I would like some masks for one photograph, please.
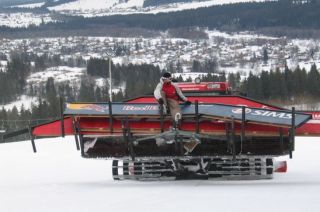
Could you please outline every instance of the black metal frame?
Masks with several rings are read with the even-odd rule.
[[[200,118],[199,111],[199,104],[197,99],[195,102],[195,115],[196,127],[195,132],[198,134],[200,132],[199,125]]]
[[[291,160],[293,156],[293,154],[292,152],[294,151],[295,141],[295,107],[292,107],[292,117],[291,122],[292,126],[291,124],[290,135],[290,150],[289,154]]]
[[[33,130],[31,126],[29,124],[29,129],[28,127],[31,142],[33,150],[34,153],[38,152],[37,151],[34,139],[35,139],[33,134],[32,131]]]
[[[132,134],[130,128],[130,124],[127,116],[124,121],[123,119],[122,122],[123,136],[125,143],[126,147],[129,154],[133,161],[135,160],[135,155],[133,147],[133,143]]]
[[[78,134],[78,129],[76,121],[74,115],[72,118],[72,123],[74,132],[76,147],[79,152],[80,149]]]
[[[246,116],[246,107],[244,106],[242,106],[242,112],[241,127],[241,140],[240,155],[242,152],[243,147],[243,143],[245,140],[245,132]]]
[[[160,123],[161,133],[164,132],[164,111],[163,104],[158,105],[160,106]]]
[[[109,108],[109,128],[111,135],[113,132],[113,116],[112,109],[112,105],[111,101],[108,102]]]
[[[242,154],[242,145],[245,140],[246,111],[246,107],[242,105],[241,130],[241,147],[239,152],[237,152],[237,148],[235,136],[235,120],[233,116],[231,116],[231,120],[227,122],[225,127],[228,152],[232,154],[234,161],[236,158],[237,153]],[[132,134],[130,128],[129,118],[127,117],[122,121],[123,129],[123,136],[127,145],[128,153],[134,161],[135,155],[133,145],[133,141]],[[77,150],[81,149],[81,155],[84,156],[84,142],[80,127],[80,124],[73,115],[72,118],[73,129],[75,134],[75,139]],[[33,133],[34,126],[29,125],[28,128],[13,132],[2,135],[1,138],[5,139],[17,136],[22,134],[29,133],[32,145],[33,152],[37,152],[36,146],[34,141],[35,137]],[[295,116],[296,112],[294,106],[291,111],[292,118],[291,121],[291,127],[289,131],[289,143],[290,147],[289,152],[290,158],[292,158],[292,152],[294,151],[295,141]],[[200,116],[198,108],[199,103],[195,100],[195,132],[198,133],[200,132],[199,125],[200,120]],[[176,142],[176,151],[178,155],[182,155],[183,146],[180,138],[177,133]],[[280,146],[282,153],[284,148],[284,141],[283,128],[279,127]],[[109,120],[110,126],[110,131],[112,134],[113,129],[112,104],[113,103],[109,102],[109,110],[110,116]],[[160,106],[160,116],[161,132],[165,131],[164,130],[164,121],[163,106]],[[61,136],[65,137],[64,120],[65,117],[61,113]],[[60,111],[62,111],[63,105],[62,99],[60,99]],[[41,126],[45,124],[43,124],[36,126]],[[50,123],[55,121],[51,121]]]
[[[60,95],[59,100],[60,113],[61,127],[61,136],[64,137],[65,137],[65,133],[64,120],[63,109],[63,105],[64,105],[62,97]]]

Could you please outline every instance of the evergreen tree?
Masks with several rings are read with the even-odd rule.
[[[250,72],[248,77],[245,83],[245,91],[248,97],[252,98],[261,99],[262,99],[262,92],[261,83],[258,77],[252,74],[252,72]]]
[[[272,88],[270,84],[272,83],[270,79],[269,72],[265,71],[262,71],[260,78],[261,82],[262,96],[262,98],[266,100],[270,99],[270,93]]]
[[[264,48],[263,51],[263,60],[264,64],[267,64],[268,63],[269,55],[268,57],[268,52],[266,48]]]
[[[47,80],[45,88],[46,92],[46,100],[47,100],[50,107],[50,111],[49,109],[48,112],[49,116],[55,117],[59,115],[60,111],[59,106],[59,101],[56,90],[54,82],[54,79],[51,77]]]
[[[299,65],[295,70],[293,74],[294,78],[294,92],[295,96],[301,96],[306,95],[306,89],[307,77],[307,73],[305,69],[300,69]]]
[[[179,60],[176,65],[176,72],[178,73],[182,73],[183,71],[182,66]]]
[[[320,97],[320,75],[315,64],[313,64],[307,77],[307,82],[306,87],[309,94],[315,97]]]
[[[1,122],[0,129],[4,131],[7,131],[8,127],[9,128],[7,120],[8,120],[8,116],[7,112],[3,106],[0,112],[0,118]]]
[[[103,102],[102,93],[101,94],[101,89],[97,86],[94,93],[95,93],[94,97],[95,95],[95,101],[98,102]]]
[[[75,95],[73,91],[72,86],[71,88],[68,82],[65,86],[65,101],[68,102],[74,102],[75,100]]]
[[[228,82],[231,87],[234,88],[236,87],[236,78],[234,74],[232,73],[231,72],[228,76]]]
[[[280,69],[277,68],[275,72],[271,72],[271,82],[273,82],[272,88],[271,97],[277,99],[277,98],[281,98],[283,93],[283,89],[282,87],[283,83],[281,74]]]
[[[201,63],[199,61],[195,60],[193,60],[192,71],[193,72],[201,72]]]
[[[80,89],[79,94],[78,101],[85,102],[94,102],[95,100],[94,86],[94,82],[90,78],[86,77],[83,77],[81,80]]]
[[[295,82],[293,73],[286,65],[284,72],[284,76],[285,74],[284,78],[285,80],[287,93],[289,98],[291,99],[294,95],[294,80]]]
[[[18,129],[17,122],[19,118],[19,114],[18,110],[16,106],[14,106],[11,111],[8,112],[8,120],[10,120],[9,124],[9,128],[10,130],[14,130]]]

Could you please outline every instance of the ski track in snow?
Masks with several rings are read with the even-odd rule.
[[[319,138],[307,138],[297,137],[295,150],[292,161],[285,157],[288,161],[288,174],[275,174],[274,179],[270,180],[244,181],[203,181],[199,180],[187,181],[151,182],[129,181],[113,181],[111,174],[111,161],[86,159],[81,158],[76,148],[73,137],[68,137],[64,139],[60,138],[36,140],[38,153],[33,154],[30,141],[4,144],[0,144],[0,211],[7,212],[16,212],[27,211],[38,212],[75,211],[79,212],[96,211],[197,211],[201,210],[230,211],[289,211],[293,212],[310,211],[318,212],[320,208],[320,171],[318,154],[320,150]]]

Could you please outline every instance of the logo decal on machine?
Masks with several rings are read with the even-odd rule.
[[[77,110],[89,110],[101,112],[106,112],[108,108],[108,106],[104,106],[95,104],[68,104],[67,107],[68,109]]]
[[[154,105],[145,105],[141,106],[135,105],[125,105],[123,108],[123,110],[130,111],[149,111],[158,110],[159,108],[158,106]]]
[[[290,119],[292,118],[292,114],[290,113],[279,112],[273,111],[255,110],[254,109],[246,108],[245,110],[246,114],[249,114],[255,116],[272,117],[277,118]],[[232,113],[239,114],[243,113],[242,112],[242,108],[235,108],[237,109],[232,109]]]
[[[242,108],[234,108],[236,109],[232,109],[232,113],[238,114],[242,114]],[[247,114],[251,112],[252,110],[249,108],[245,108],[245,113],[247,113]]]

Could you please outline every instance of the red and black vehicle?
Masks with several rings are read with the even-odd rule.
[[[192,179],[196,178],[205,179],[265,179],[272,178],[274,171],[286,172],[286,163],[273,160],[278,156],[288,155],[292,156],[294,150],[295,136],[320,136],[320,112],[297,111],[293,108],[290,110],[267,104],[237,95],[233,95],[227,82],[208,82],[206,83],[177,83],[184,93],[193,104],[189,105],[181,104],[182,116],[182,122],[178,124],[168,115],[163,114],[162,109],[157,103],[153,96],[144,96],[118,103],[68,103],[59,120],[15,132],[4,134],[3,140],[24,133],[30,133],[34,151],[37,151],[34,142],[34,138],[74,135],[77,146],[81,151],[81,156],[87,158],[104,158],[113,160],[112,172],[115,179],[161,180],[166,179]]]

